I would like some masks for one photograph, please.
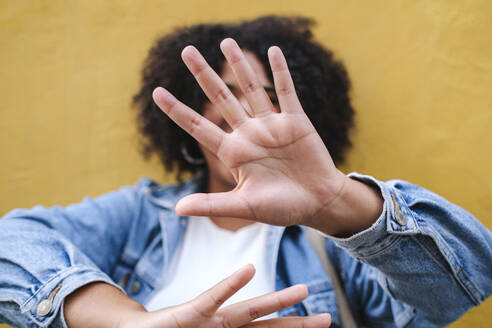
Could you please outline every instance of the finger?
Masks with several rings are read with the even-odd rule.
[[[270,114],[274,112],[274,108],[258,77],[245,57],[242,51],[234,40],[229,37],[221,42],[220,46],[223,53],[232,69],[238,83],[249,104],[254,116],[262,116]]]
[[[193,307],[195,311],[204,316],[209,317],[215,313],[223,303],[249,282],[253,277],[255,273],[255,269],[253,265],[250,264],[243,267],[231,275],[200,295],[189,303]]]
[[[156,104],[177,124],[187,132],[200,143],[212,152],[216,154],[225,135],[225,133],[218,127],[190,108],[179,101],[170,93],[166,89],[159,87],[153,91],[153,98]]]
[[[304,112],[297,96],[292,78],[288,68],[287,63],[283,54],[279,47],[274,46],[269,48],[268,53],[269,60],[272,71],[276,93],[279,103],[281,112],[296,113]]]
[[[176,206],[176,211],[179,215],[186,216],[226,217],[246,218],[255,219],[255,216],[247,202],[243,199],[235,192],[231,191],[232,192],[216,193],[198,193],[189,195],[181,199]]]
[[[197,81],[211,102],[218,106],[222,115],[229,125],[234,129],[247,119],[248,117],[244,110],[244,108],[222,80],[206,61],[196,48],[192,46],[187,46],[182,53],[182,59]]]
[[[306,317],[292,317],[278,318],[258,321],[252,322],[241,327],[242,328],[296,328],[300,327],[307,328],[320,328],[329,327],[331,323],[331,316],[327,312],[322,314],[314,315]]]
[[[307,287],[304,285],[296,285],[277,292],[271,293],[231,305],[219,311],[218,315],[222,316],[224,321],[231,327],[236,327],[244,325],[256,319],[295,304],[307,297],[308,293]]]

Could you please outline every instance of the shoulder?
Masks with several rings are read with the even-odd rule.
[[[174,207],[179,200],[186,195],[198,192],[202,189],[204,181],[204,175],[201,174],[183,182],[172,184],[160,184],[151,178],[145,177],[139,180],[135,186],[136,192],[147,199],[154,204],[166,207]]]

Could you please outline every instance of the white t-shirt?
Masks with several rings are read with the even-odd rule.
[[[267,262],[268,224],[256,223],[242,228],[234,232],[220,228],[207,217],[190,217],[187,229],[171,261],[169,269],[165,274],[164,280],[160,287],[156,289],[148,302],[144,305],[147,310],[152,311],[167,307],[181,304],[191,300],[243,266],[250,263],[256,267],[256,274],[250,282],[224,303],[225,306],[274,291],[275,279],[271,264]],[[276,316],[270,314],[269,318]]]

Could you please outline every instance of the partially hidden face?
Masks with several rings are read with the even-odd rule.
[[[212,183],[223,186],[224,191],[233,189],[236,183],[229,169],[212,153],[204,147],[199,145],[207,163],[209,171],[209,179],[213,180]],[[269,78],[263,65],[253,53],[244,50],[245,56],[251,66],[256,73],[260,82],[264,87],[274,106],[278,106],[276,94],[272,83]],[[236,80],[233,71],[228,63],[224,62],[220,76],[225,83],[243,106],[247,112],[251,112],[250,108],[245,96],[243,95],[239,85]],[[220,113],[219,107],[208,101],[204,106],[202,112],[203,116],[226,132],[232,132],[231,128]]]

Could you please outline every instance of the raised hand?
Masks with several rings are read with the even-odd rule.
[[[234,40],[226,39],[221,44],[221,49],[233,71],[237,81],[249,104],[248,108],[243,107],[221,79],[210,67],[198,51],[192,45],[183,50],[182,58],[212,103],[216,105],[231,128],[231,132],[224,131],[178,100],[163,88],[157,88],[153,95],[155,102],[175,122],[215,155],[229,168],[238,185],[230,192],[206,194],[194,194],[181,199],[176,208],[178,213],[184,215],[223,216],[250,219],[270,224],[286,226],[296,224],[309,225],[329,233],[346,232],[348,227],[343,227],[351,204],[347,204],[347,197],[342,197],[349,179],[335,167],[327,149],[304,112],[298,98],[283,54],[278,47],[271,47],[268,53],[280,110],[275,109],[243,53]]]
[[[219,309],[223,303],[251,280],[255,272],[253,265],[247,265],[188,303],[173,307],[148,313],[140,312],[127,316],[121,323],[120,328],[129,327],[137,327],[156,328],[160,327],[181,328],[222,327],[232,328],[239,327],[267,327],[271,328],[292,327],[320,328],[329,326],[331,322],[330,314],[323,314],[306,317],[290,317],[256,321],[251,321],[302,301],[307,295],[307,288],[303,285],[296,285],[278,292],[271,293],[238,303]]]

